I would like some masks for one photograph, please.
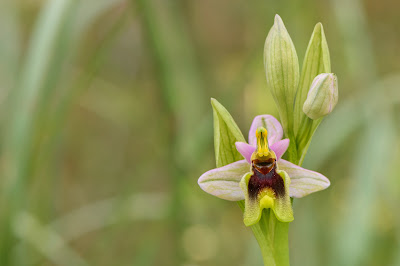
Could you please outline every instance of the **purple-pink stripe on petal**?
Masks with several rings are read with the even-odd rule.
[[[271,115],[260,115],[255,117],[252,123],[249,133],[249,144],[255,146],[256,146],[257,141],[256,136],[256,132],[257,128],[262,126],[266,128],[268,132],[268,139],[269,145],[271,145],[278,141],[282,139],[283,135],[283,130],[281,125],[277,119]]]
[[[249,144],[242,142],[236,142],[235,144],[238,151],[246,160],[250,165],[251,163],[251,158],[252,154],[255,150],[256,148],[253,146]]]
[[[289,139],[284,139],[279,141],[278,141],[271,145],[270,148],[270,149],[274,151],[278,161],[286,151],[289,145]]]

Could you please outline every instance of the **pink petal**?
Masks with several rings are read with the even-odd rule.
[[[271,145],[270,147],[271,151],[272,149],[275,153],[278,161],[286,151],[289,145],[289,139],[284,139],[279,141],[278,141]]]
[[[282,139],[283,135],[283,130],[281,125],[277,119],[271,115],[260,115],[255,117],[252,123],[249,133],[249,144],[255,146],[257,142],[255,133],[257,129],[257,128],[262,126],[266,128],[268,132],[268,139],[269,145],[271,145],[278,141]]]
[[[235,144],[238,151],[246,160],[250,165],[251,163],[251,157],[256,148],[253,146],[249,144],[242,142],[236,142]]]
[[[278,166],[280,170],[284,170],[290,177],[291,181],[289,188],[289,193],[290,197],[300,198],[312,193],[322,190],[330,186],[330,181],[324,176],[320,173],[302,168],[292,163],[282,159],[278,161]]]
[[[238,201],[244,199],[244,193],[240,187],[239,183],[244,175],[248,172],[250,167],[248,163],[244,160],[241,160],[222,167],[211,170],[205,173],[198,179],[198,183],[201,188],[206,192],[222,199],[233,201]]]

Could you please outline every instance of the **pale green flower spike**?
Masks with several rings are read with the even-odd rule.
[[[240,186],[244,194],[245,200],[244,223],[247,227],[256,224],[260,220],[263,209],[272,209],[277,219],[282,222],[290,222],[294,220],[289,194],[290,179],[286,172],[277,169],[277,158],[274,151],[269,149],[267,136],[268,136],[267,130],[263,127],[259,127],[256,131],[256,135],[257,141],[256,148],[251,157],[251,172],[245,174],[240,182]]]

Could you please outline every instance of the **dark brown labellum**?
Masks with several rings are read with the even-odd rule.
[[[284,180],[282,178],[276,171],[276,159],[270,158],[265,161],[259,160],[252,160],[252,169],[253,175],[249,178],[248,189],[249,197],[255,199],[256,199],[260,192],[267,188],[272,189],[276,197],[283,197],[285,194]]]

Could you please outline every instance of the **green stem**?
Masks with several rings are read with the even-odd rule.
[[[289,161],[294,163],[297,164],[298,158],[298,151],[295,137],[293,131],[289,131],[291,132],[288,132],[287,137],[289,138],[290,142],[287,152]]]
[[[323,117],[316,120],[313,120],[305,116],[302,122],[297,136],[298,144],[297,148],[298,156],[298,160],[294,161],[290,161],[300,166],[302,165],[304,159],[307,152],[313,136],[318,127],[322,121]]]

